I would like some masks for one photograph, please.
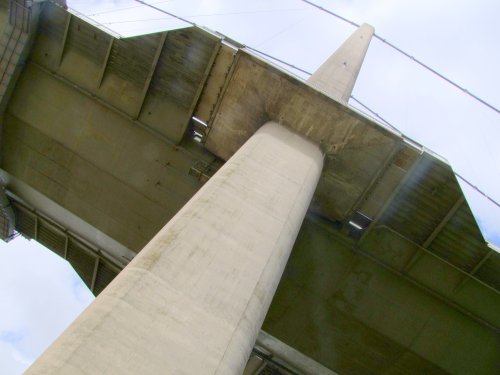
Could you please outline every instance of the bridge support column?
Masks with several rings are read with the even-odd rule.
[[[130,374],[237,374],[242,372],[279,281],[322,170],[323,155],[317,146],[276,123],[268,123],[246,142],[241,148],[203,187],[154,238],[29,370],[28,374],[66,374],[70,373],[103,374],[109,373]]]

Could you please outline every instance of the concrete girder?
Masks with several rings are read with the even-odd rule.
[[[111,52],[113,48],[115,38],[114,38],[110,36],[108,45],[104,61],[101,67],[100,71],[98,75],[97,86],[97,88],[100,88],[102,84],[106,70],[108,65]]]
[[[68,35],[70,31],[72,19],[73,18],[72,14],[68,12],[67,15],[67,20],[66,20],[64,32],[62,42],[61,42],[59,55],[57,59],[58,61],[58,66],[60,66],[64,57],[64,54],[68,37]]]
[[[150,68],[141,96],[135,115],[132,116],[134,120],[138,119],[141,113],[142,108],[151,83],[151,81],[155,73],[157,65],[165,43],[167,36],[167,32],[163,32],[161,36],[156,50],[155,55]]]

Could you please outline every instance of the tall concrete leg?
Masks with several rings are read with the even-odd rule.
[[[268,123],[261,128],[205,185],[157,235],[94,302],[26,373],[33,374],[237,374],[242,372],[266,313],[310,202],[322,169],[323,155],[317,146],[275,123]]]
[[[374,33],[374,29],[371,25],[363,24],[332,55],[310,76],[307,83],[333,98],[346,104],[349,100],[351,95],[371,40]]]

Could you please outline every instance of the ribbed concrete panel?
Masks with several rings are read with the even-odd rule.
[[[188,28],[172,32],[168,32],[164,48],[160,57],[159,64],[151,83],[151,88],[156,95],[163,95],[172,98],[176,104],[187,109],[191,104],[204,74],[207,65],[214,51],[216,44],[215,40],[208,38],[197,30],[192,28]],[[192,63],[186,64],[189,59]]]
[[[76,241],[71,239],[68,239],[66,259],[67,259],[82,279],[89,289],[92,287],[92,282],[94,271],[95,264],[97,257],[82,246]]]
[[[486,244],[476,223],[473,215],[467,203],[464,203],[435,239],[429,247],[430,250],[458,267],[468,272],[472,271],[474,268],[490,250]]]
[[[380,221],[418,244],[423,245],[434,229],[448,213],[462,193],[449,166],[426,154],[420,161],[383,215]]]
[[[23,234],[26,237],[30,239],[35,237],[36,225],[36,220],[35,216],[28,211],[19,207],[15,207],[16,223],[16,231]]]
[[[16,216],[16,231],[26,237],[37,241],[58,255],[67,260],[73,267],[77,273],[92,292],[97,295],[117,276],[121,268],[120,266],[113,265],[111,260],[98,253],[96,248],[92,248],[74,235],[63,229],[49,219],[31,210],[22,204],[14,200],[11,200]],[[97,269],[95,262],[99,259]]]
[[[67,32],[67,39],[65,44],[63,53],[68,50],[75,49],[80,53],[98,64],[102,64],[105,60],[110,37],[109,35],[81,20],[73,16],[68,21],[69,14],[66,17],[66,22],[70,24],[65,26],[69,28]],[[45,22],[44,27],[49,28],[56,27],[57,23],[53,22]]]
[[[38,224],[37,241],[43,245],[50,249],[62,257],[66,256],[65,255],[65,250],[66,236],[62,233],[57,230],[53,230],[51,226],[46,223],[40,222]]]
[[[101,261],[98,266],[97,271],[94,288],[94,293],[97,297],[104,289],[118,274],[117,268],[111,266],[105,261]]]
[[[124,39],[119,39],[115,40],[109,57],[108,68],[110,73],[114,73],[121,78],[134,83],[140,87],[145,84],[149,71],[154,59],[155,53],[162,34],[153,34],[139,37]]]
[[[490,285],[497,290],[500,291],[500,254],[491,249],[492,253],[488,260],[477,270],[476,275],[479,279]]]

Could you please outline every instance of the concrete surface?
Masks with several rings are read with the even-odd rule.
[[[362,64],[373,34],[375,29],[370,25],[364,23],[360,28],[347,39],[307,80],[310,85],[330,96],[330,97],[346,104],[349,100]]]

